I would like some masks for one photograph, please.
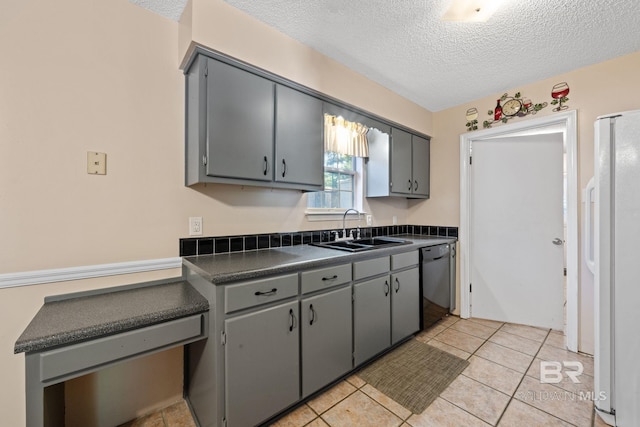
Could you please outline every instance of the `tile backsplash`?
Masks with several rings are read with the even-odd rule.
[[[190,238],[184,238],[179,241],[179,250],[180,256],[222,254],[307,244],[314,242],[325,242],[335,239],[331,232],[335,229],[293,232],[260,234]],[[453,237],[458,238],[458,227],[414,225],[396,225],[392,226],[370,227],[360,228],[361,237],[370,237],[409,234]]]

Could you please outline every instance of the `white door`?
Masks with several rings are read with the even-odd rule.
[[[472,148],[473,158],[470,168],[470,194],[469,243],[471,295],[471,315],[475,317],[563,330],[564,281],[563,216],[563,135],[559,133],[538,135],[487,139],[473,142]]]

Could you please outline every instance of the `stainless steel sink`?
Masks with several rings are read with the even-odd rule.
[[[352,240],[346,240],[318,243],[313,243],[310,245],[321,247],[346,251],[353,252],[357,252],[378,249],[394,246],[403,245],[411,243],[410,241],[387,237],[373,237],[371,238],[367,238]]]

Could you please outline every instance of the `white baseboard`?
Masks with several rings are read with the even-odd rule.
[[[178,268],[182,266],[182,260],[179,256],[172,258],[168,258],[93,265],[55,269],[31,271],[5,274],[0,274],[0,289],[5,288],[66,281],[135,273]]]

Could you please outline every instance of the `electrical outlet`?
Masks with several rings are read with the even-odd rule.
[[[371,226],[372,224],[372,215],[366,215],[366,224],[367,226]]]
[[[394,215],[392,218],[392,225],[397,225],[398,221],[397,220],[397,216]]]
[[[189,217],[189,235],[192,236],[200,236],[202,235],[202,231],[203,225],[202,217]]]

